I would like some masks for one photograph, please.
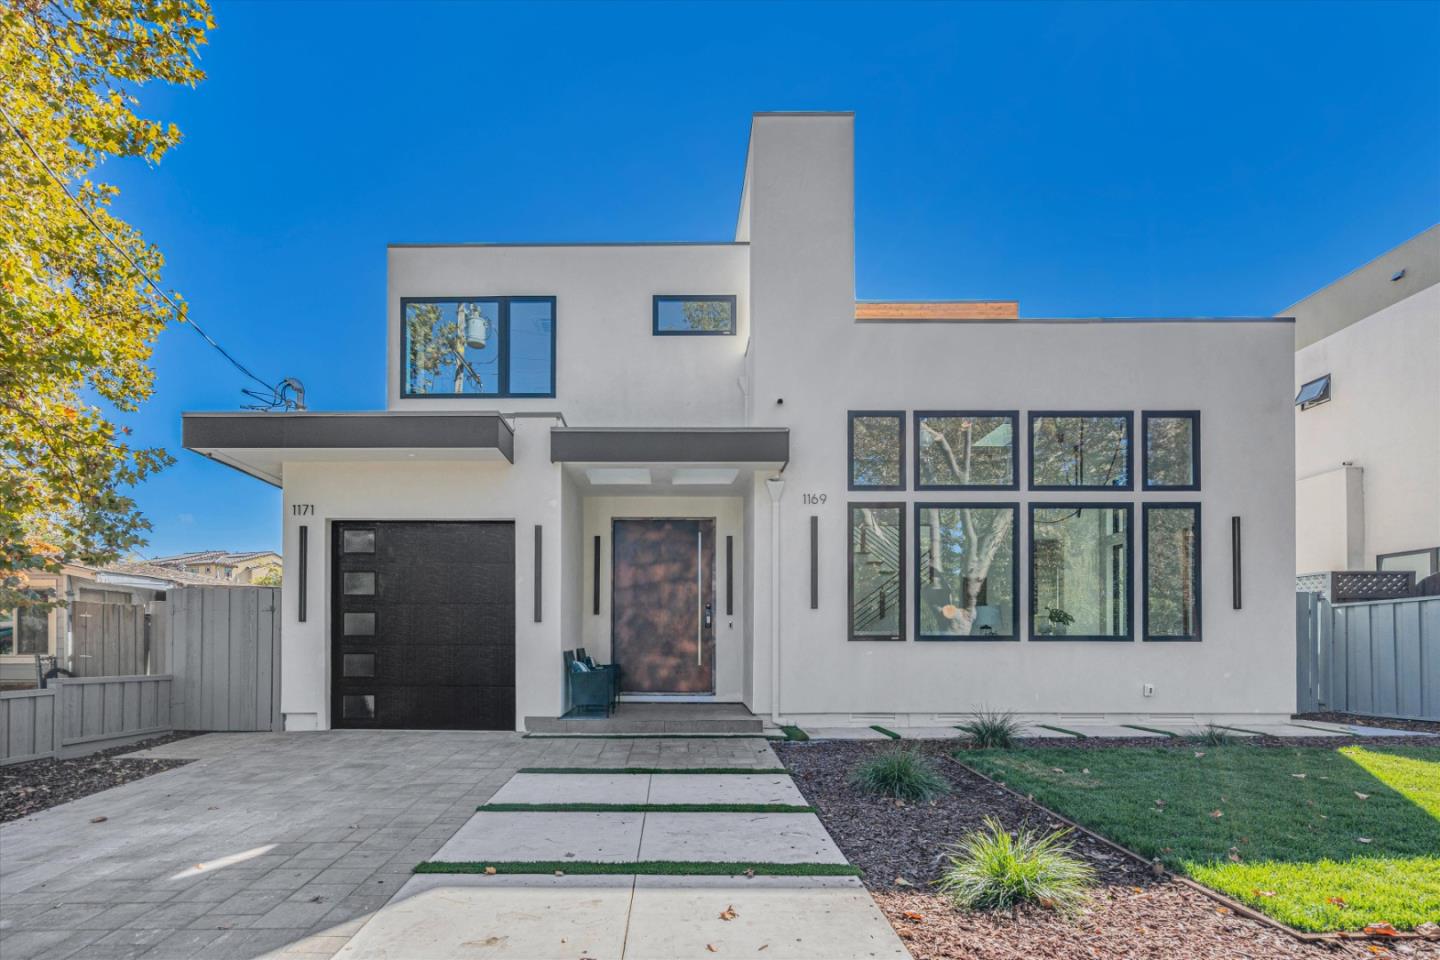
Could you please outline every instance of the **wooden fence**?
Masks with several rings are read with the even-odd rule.
[[[69,615],[72,626],[73,650],[70,669],[79,677],[129,676],[163,672],[163,664],[155,662],[163,659],[151,629],[152,619],[144,605],[101,603],[77,601],[69,604]]]
[[[1326,710],[1383,717],[1440,721],[1440,597],[1420,597],[1333,605],[1314,593],[1297,595],[1297,700],[1300,711]]]
[[[52,680],[46,689],[0,693],[0,765],[42,758],[83,753],[171,731],[173,678],[168,675],[60,679]]]
[[[187,587],[169,592],[163,611],[157,609],[154,620],[162,621],[166,661],[174,678],[174,724],[176,729],[218,731],[266,731],[283,729],[280,707],[280,641],[279,588],[268,587]]]

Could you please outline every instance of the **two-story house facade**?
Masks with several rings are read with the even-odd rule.
[[[288,730],[352,726],[516,729],[567,710],[562,651],[577,647],[620,666],[623,698],[736,702],[776,722],[941,725],[982,706],[1059,719],[1287,715],[1293,708],[1294,423],[1290,404],[1291,324],[1279,319],[1019,320],[1014,302],[856,303],[852,114],[756,114],[732,242],[663,244],[403,244],[388,249],[386,410],[366,413],[186,413],[185,446],[284,488],[282,706]]]

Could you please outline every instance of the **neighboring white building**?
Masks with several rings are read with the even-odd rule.
[[[388,409],[365,413],[186,413],[185,446],[284,489],[282,706],[288,730],[353,726],[518,728],[566,710],[562,650],[578,647],[620,664],[627,697],[736,701],[771,719],[824,724],[944,725],[982,705],[1053,719],[1286,715],[1294,708],[1294,428],[1285,375],[1294,353],[1291,323],[1275,319],[1017,320],[1014,302],[856,304],[852,114],[756,114],[733,242],[651,244],[398,244],[388,250]]]
[[[1313,294],[1284,311],[1295,319],[1295,402],[1297,526],[1296,573],[1383,569],[1413,570],[1419,579],[1440,571],[1440,226],[1435,226]]]

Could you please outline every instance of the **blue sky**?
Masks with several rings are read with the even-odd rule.
[[[542,6],[220,2],[198,89],[142,91],[143,111],[178,123],[186,140],[157,167],[113,162],[100,173],[124,190],[116,208],[167,254],[164,283],[182,292],[207,330],[264,377],[303,379],[312,409],[380,409],[385,403],[385,243],[396,241],[728,240],[733,227],[751,111],[842,108],[857,111],[857,294],[863,298],[1010,298],[1029,316],[1269,315],[1440,220],[1440,3],[759,5]],[[179,462],[135,492],[155,528],[146,555],[204,548],[260,549],[279,545],[279,491],[180,449],[180,411],[238,409],[242,380],[190,331],[173,327],[157,344],[157,393],[133,422],[139,442],[167,446]]]

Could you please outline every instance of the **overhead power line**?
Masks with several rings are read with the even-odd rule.
[[[259,377],[230,353],[195,321],[187,316],[179,304],[169,295],[110,233],[103,228],[93,215],[70,190],[67,184],[36,149],[29,139],[4,108],[0,106],[0,116],[14,135],[19,140],[92,227],[172,310],[177,321],[190,326],[208,344],[245,377],[264,388],[264,392],[251,388],[242,388],[241,392],[259,402],[264,409],[304,409],[304,388],[297,379],[287,378],[278,384],[272,384]]]

